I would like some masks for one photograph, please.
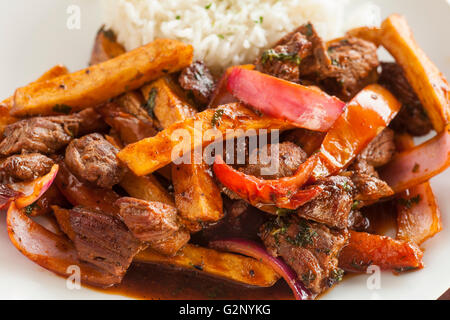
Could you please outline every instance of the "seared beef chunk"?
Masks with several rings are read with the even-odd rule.
[[[390,128],[386,128],[372,140],[366,148],[358,155],[357,160],[365,160],[370,165],[376,168],[382,166],[386,164],[391,160],[395,153],[396,149],[394,141],[394,133]]]
[[[382,72],[380,76],[379,83],[384,86],[396,96],[398,100],[402,103],[402,107],[396,118],[392,121],[390,126],[395,130],[399,132],[406,132],[414,136],[419,136],[427,134],[432,129],[432,125],[420,101],[406,78],[401,66],[396,63],[384,63],[381,64],[382,68]]]
[[[62,116],[38,117],[22,120],[9,125],[5,128],[3,141],[0,144],[0,155],[5,156],[21,153],[35,153],[52,154],[66,146],[76,135],[99,129],[100,123],[100,116],[92,109],[87,109],[77,114]]]
[[[291,142],[285,142],[278,144],[278,155],[272,158],[272,145],[267,145],[264,151],[259,148],[252,151],[249,156],[249,162],[255,161],[258,163],[252,164],[248,164],[243,167],[239,168],[239,170],[249,175],[260,177],[264,179],[277,179],[288,176],[292,176],[296,172],[298,168],[307,158],[307,154],[298,146]]]
[[[33,180],[48,173],[53,165],[54,164],[53,160],[45,156],[38,153],[33,153],[31,154],[13,155],[4,160],[0,165],[0,174],[5,178],[11,178],[15,180],[26,181]]]
[[[353,207],[358,209],[374,202],[382,198],[388,197],[394,194],[393,190],[388,186],[386,182],[380,179],[375,167],[379,167],[388,163],[392,158],[396,150],[394,142],[394,133],[391,129],[386,128],[373,140],[369,144],[358,156],[353,164],[348,168],[352,173],[351,178],[356,188]]]
[[[315,185],[320,186],[323,190],[319,196],[297,209],[297,214],[301,217],[322,223],[335,228],[343,229],[348,227],[348,218],[353,205],[353,195],[354,185],[348,177],[342,176],[332,176],[319,181]]]
[[[177,212],[176,208],[166,204],[158,202],[150,202],[129,197],[125,197],[120,199],[116,202],[120,208],[120,215],[127,226],[135,236],[137,238],[143,241],[148,242],[153,249],[167,255],[173,255],[190,240],[189,233],[184,230],[180,225],[177,218]]]
[[[213,77],[208,69],[202,61],[196,61],[182,71],[179,77],[179,82],[182,88],[193,93],[195,99],[199,104],[205,105],[209,103],[211,96],[215,86]]]
[[[281,39],[275,46],[275,47],[264,52],[260,58],[255,63],[257,70],[288,81],[299,82],[301,75],[310,73],[326,67],[331,63],[326,53],[325,45],[321,39],[317,34],[312,24],[309,23],[301,26]]]
[[[322,292],[341,280],[344,272],[338,268],[338,257],[342,248],[346,245],[348,238],[347,230],[336,231],[330,229],[324,225],[308,221],[294,216],[289,217],[279,217],[273,221],[264,224],[261,228],[260,236],[269,252],[274,257],[280,256],[289,265],[295,270],[299,278],[313,293],[318,294]]]
[[[115,217],[110,216],[82,207],[75,207],[70,212],[70,232],[67,234],[72,237],[80,259],[93,264],[115,275],[123,275],[126,271],[131,263],[134,256],[139,252],[142,247],[142,242],[135,238],[123,223]]]
[[[110,188],[119,182],[123,175],[123,169],[119,161],[116,156],[119,150],[98,133],[94,133],[72,141],[66,149],[65,158],[65,162],[69,169],[73,173],[79,178],[103,188]]]
[[[382,198],[390,196],[394,194],[394,191],[390,188],[386,182],[376,177],[364,174],[359,174],[357,173],[352,175],[352,181],[356,187],[356,192],[354,197],[355,201],[373,201]],[[359,207],[357,202],[354,205],[354,207]]]
[[[326,72],[318,75],[319,79],[322,78],[320,82],[327,92],[337,96],[346,101],[350,100],[353,96],[370,83],[376,82],[377,73],[376,70],[379,64],[376,46],[370,42],[358,38],[350,37],[344,39],[336,40],[329,43],[328,51],[331,61],[332,67],[330,72]]]
[[[350,212],[349,219],[349,228],[353,230],[360,231],[367,231],[370,226],[370,220],[366,217],[359,211],[357,210],[353,210]]]

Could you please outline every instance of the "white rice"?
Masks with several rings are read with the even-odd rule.
[[[380,9],[370,2],[361,0],[103,0],[104,23],[118,34],[118,41],[130,50],[159,38],[177,39],[193,45],[196,58],[204,60],[207,65],[217,70],[233,65],[253,62],[262,50],[271,46],[284,35],[310,20],[325,40],[341,36],[350,28],[366,25],[375,26],[380,24]]]

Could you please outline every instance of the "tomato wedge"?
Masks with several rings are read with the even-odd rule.
[[[299,190],[300,187],[306,183],[310,176],[315,165],[315,161],[307,161],[301,165],[294,176],[273,180],[266,180],[251,176],[238,171],[226,164],[220,156],[217,155],[213,168],[215,174],[221,183],[254,206],[258,206],[262,203],[274,203],[277,207],[282,208],[295,209],[316,197],[321,192],[321,188],[317,187],[304,190]]]
[[[390,92],[379,85],[369,85],[355,96],[348,104],[343,114],[339,117],[325,137],[318,154],[320,161],[313,174],[315,179],[336,173],[348,166],[355,157],[385,128],[396,115],[400,109],[401,104]]]
[[[383,270],[387,270],[404,271],[423,267],[422,259],[423,253],[415,244],[403,241],[396,240],[388,237],[361,232],[350,231],[350,240],[348,245],[344,247],[339,256],[339,266],[346,271],[353,272],[365,272],[367,267],[374,265],[379,267]]]
[[[288,120],[299,127],[316,131],[327,131],[333,124],[340,115],[345,107],[345,103],[335,97],[330,96],[318,89],[297,84],[287,81],[255,71],[241,68],[233,68],[228,78],[227,87],[233,96],[257,110],[267,115],[275,118]]]
[[[343,169],[385,128],[398,112],[401,105],[390,92],[378,85],[370,85],[363,90],[350,102],[345,110],[327,134],[318,152],[310,157],[301,165],[293,176],[274,180],[266,180],[247,175],[232,168],[223,162],[221,158],[217,157],[213,167],[214,173],[222,184],[253,205],[262,204],[274,204],[280,208],[295,209],[314,198],[321,191],[316,187],[298,191],[307,181],[312,182],[336,173]]]
[[[78,260],[76,251],[72,243],[66,237],[53,233],[35,222],[26,215],[22,210],[18,209],[14,202],[10,204],[7,214],[7,223],[8,233],[11,241],[16,248],[29,259],[48,270],[63,276],[71,276],[69,266],[78,266],[80,269],[81,280],[86,283],[98,286],[105,287],[120,283],[121,278],[99,270],[93,267],[83,263]]]

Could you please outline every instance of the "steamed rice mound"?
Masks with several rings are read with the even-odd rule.
[[[104,21],[107,27],[112,28],[118,35],[118,41],[130,50],[159,38],[176,39],[193,45],[196,58],[204,60],[207,65],[218,71],[229,66],[253,62],[262,50],[270,47],[284,35],[300,25],[310,21],[314,24],[320,35],[326,40],[341,36],[350,28],[365,25],[379,25],[381,19],[379,8],[369,2],[345,0],[155,0],[103,0]],[[348,11],[351,4],[352,10]]]

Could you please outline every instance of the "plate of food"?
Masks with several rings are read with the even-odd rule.
[[[1,19],[0,38],[7,46],[1,51],[0,104],[0,209],[0,297],[6,299],[298,299],[438,299],[450,286],[449,212],[450,116],[450,47],[443,39],[448,38],[450,6],[448,1],[393,1],[257,0],[245,1],[171,0],[40,1],[40,5],[23,0],[0,4]]]

